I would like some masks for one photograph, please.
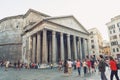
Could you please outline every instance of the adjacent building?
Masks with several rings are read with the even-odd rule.
[[[120,15],[117,16],[111,19],[111,21],[106,24],[108,28],[108,31],[110,42],[111,55],[115,57],[116,58],[120,58]]]
[[[110,46],[110,45],[109,41],[104,40],[103,43],[103,51],[104,55],[109,56],[111,55]]]
[[[101,34],[98,30],[97,28],[92,28],[87,31],[90,33],[89,38],[89,47],[90,55],[95,55],[97,58],[98,55],[103,53],[103,41],[102,43],[103,40]]]

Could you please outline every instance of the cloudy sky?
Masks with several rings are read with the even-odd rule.
[[[1,19],[5,17],[17,15],[21,14],[25,14],[29,8],[34,9],[40,12],[53,16],[57,16],[72,15],[87,29],[89,29],[95,27],[99,30],[102,35],[103,39],[105,40],[109,40],[107,31],[108,33],[107,26],[105,24],[110,21],[110,19],[118,15],[120,15],[120,0],[0,0],[0,19]]]

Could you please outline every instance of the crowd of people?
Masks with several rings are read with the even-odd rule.
[[[111,69],[110,80],[113,80],[113,76],[117,77],[116,78],[116,80],[119,80],[118,71],[119,68],[120,70],[120,65],[119,61],[118,61],[114,59],[112,59],[114,58],[110,56],[109,59],[106,60],[103,55],[99,55],[98,59],[97,57],[96,59],[95,56],[92,56],[88,57],[88,55],[85,59],[81,60],[80,59],[74,60],[69,59],[64,61],[60,60],[58,63],[58,70],[61,71],[65,71],[63,72],[69,76],[72,75],[72,71],[75,70],[77,70],[78,74],[78,76],[81,76],[81,71],[83,71],[85,77],[88,73],[93,73],[97,71],[99,71],[100,72],[101,80],[108,80],[105,74],[106,68],[106,66],[110,68]],[[9,66],[10,67],[12,66],[10,65],[14,65],[12,67],[16,69],[20,70],[22,68],[30,69],[31,68],[38,69],[40,65],[40,64],[31,63],[29,64],[19,62],[21,61],[19,60],[16,62],[12,64],[10,63],[10,61],[6,60],[4,61],[0,61],[0,65],[1,67],[5,66],[5,71],[7,71]],[[54,67],[54,65],[52,64],[50,64],[50,68],[53,69]],[[119,63],[119,66],[116,65]],[[82,69],[84,70],[81,70]]]
[[[77,69],[79,77],[81,74],[81,68],[83,68],[84,75],[85,77],[87,73],[91,73],[96,72],[96,70],[98,66],[98,61],[96,60],[94,56],[89,57],[91,58],[87,57],[85,58],[87,59],[79,60],[81,59],[73,60],[69,59],[64,61],[63,63],[60,59],[58,66],[58,70],[60,71],[64,70],[64,73],[68,73],[66,74],[71,75],[72,73],[72,69],[76,70]]]
[[[78,59],[73,61],[69,59],[64,61],[62,65],[62,61],[59,62],[59,64],[58,68],[60,72],[62,70],[62,66],[63,64],[63,69],[65,74],[71,75],[72,73],[73,68],[75,71],[77,68],[78,74],[78,76],[81,76],[81,69],[82,67],[83,71],[85,77],[88,73],[93,73],[97,71],[99,71],[101,79],[102,80],[108,80],[105,74],[106,68],[107,66],[111,71],[110,76],[110,80],[113,80],[113,76],[115,76],[116,80],[119,80],[118,71],[120,68],[120,63],[117,59],[113,59],[112,55],[111,57],[110,55],[108,59],[105,59],[103,55],[99,55],[99,57],[97,59],[93,56],[89,57],[91,58],[87,57],[85,57],[87,58],[82,60]],[[118,64],[119,66],[119,67],[117,66]]]

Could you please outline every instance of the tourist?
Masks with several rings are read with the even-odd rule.
[[[107,80],[105,73],[106,64],[104,60],[103,55],[99,55],[99,63],[98,68],[101,73],[101,80]]]
[[[52,70],[53,68],[53,64],[51,62],[50,66]]]
[[[59,61],[58,70],[61,71],[62,71],[62,64],[63,66],[62,60]]]
[[[68,73],[68,64],[66,59],[64,62],[64,73]]]
[[[88,71],[88,73],[90,73],[91,67],[91,62],[88,58],[86,62],[87,63]]]
[[[110,57],[110,62],[109,63],[111,71],[110,80],[113,80],[113,77],[115,74],[116,80],[119,80],[118,74],[117,63],[113,58],[113,57],[110,56],[109,59]]]
[[[74,60],[73,63],[74,70],[76,70],[76,60]]]
[[[83,66],[84,76],[86,76],[87,70],[87,63],[85,58],[83,61]]]
[[[68,74],[71,75],[72,73],[72,65],[73,63],[69,58],[67,64],[68,62]]]
[[[5,62],[5,71],[7,71],[10,63],[8,60]]]
[[[78,72],[79,77],[81,74],[81,63],[79,59],[78,59],[76,63],[76,65]]]

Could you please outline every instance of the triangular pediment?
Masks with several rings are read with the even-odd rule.
[[[72,16],[64,16],[62,17],[54,17],[46,18],[46,20],[59,24],[67,27],[75,30],[82,31],[80,32],[88,33],[88,32],[76,19]]]
[[[31,26],[31,23],[36,23],[41,21],[47,17],[49,17],[49,16],[45,14],[32,9],[29,9],[24,16],[24,24],[25,22],[24,28]]]
[[[51,17],[49,15],[39,12],[33,9],[29,9],[24,16],[25,17],[31,16],[31,14],[33,14],[37,16],[38,16]]]

